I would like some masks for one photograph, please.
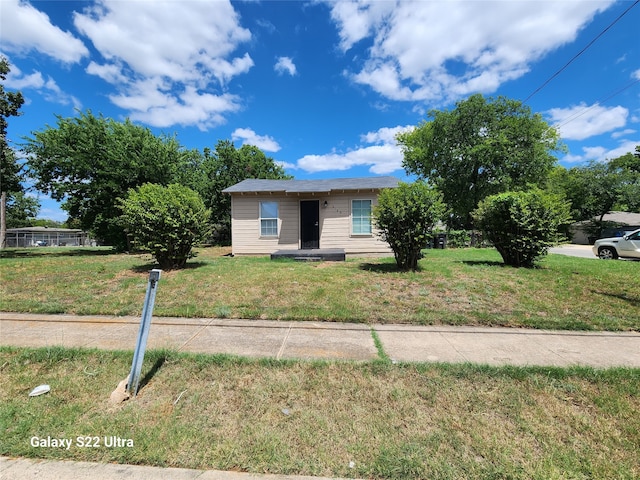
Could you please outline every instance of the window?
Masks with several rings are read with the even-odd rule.
[[[372,233],[371,220],[372,200],[352,200],[352,234],[357,235],[369,235]]]
[[[260,236],[278,236],[278,202],[260,202]]]

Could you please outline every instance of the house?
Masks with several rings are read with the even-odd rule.
[[[90,244],[86,233],[79,229],[72,229],[58,228],[37,226],[31,227],[11,228],[6,230],[6,234],[5,243],[7,247],[23,247],[46,246],[85,246]]]
[[[281,253],[285,256],[308,255],[310,251],[332,251],[347,255],[370,254],[392,254],[390,246],[379,237],[372,222],[372,210],[382,189],[397,187],[398,179],[394,177],[376,177],[330,179],[322,180],[279,180],[247,179],[222,191],[231,196],[231,217],[232,253],[236,255],[253,255]]]
[[[604,238],[620,236],[640,228],[640,213],[622,212],[613,211],[604,215],[602,219],[604,226],[600,238]],[[577,244],[593,244],[596,238],[595,233],[594,222],[600,218],[596,217],[594,219],[575,223],[571,225],[572,243]]]

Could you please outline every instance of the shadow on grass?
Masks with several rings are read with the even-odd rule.
[[[82,248],[82,247],[70,249],[67,247],[62,247],[58,248],[54,247],[43,247],[37,248],[3,249],[0,253],[0,258],[18,258],[41,257],[45,256],[52,257],[92,256],[105,256],[114,254],[116,251],[110,248],[94,249],[90,247]]]
[[[532,266],[517,266],[509,265],[501,261],[490,261],[486,260],[480,261],[472,261],[468,260],[466,261],[462,261],[465,265],[474,266],[498,267],[501,268],[509,268],[517,270],[522,269],[523,271],[530,270],[543,270],[547,268],[540,263],[536,263]]]
[[[157,263],[148,264],[135,266],[131,268],[131,271],[138,273],[147,273],[154,269],[160,269],[160,267]],[[183,268],[170,270],[172,271],[187,270],[191,270],[203,267],[209,265],[209,263],[201,261],[196,262],[188,262]]]
[[[138,391],[142,390],[151,380],[158,371],[167,360],[167,356],[163,355],[155,361],[152,367],[140,381],[139,384]]]
[[[411,270],[405,270],[398,268],[397,264],[394,262],[392,263],[362,263],[358,266],[361,270],[373,272],[378,273],[403,273]],[[417,269],[420,271],[420,268]]]
[[[465,264],[465,265],[474,266],[479,266],[502,267],[509,267],[504,262],[498,261],[493,261],[483,260],[479,261],[471,260],[466,260],[461,262]]]
[[[636,296],[627,295],[621,294],[617,294],[599,291],[591,290],[592,293],[599,295],[615,298],[622,300],[626,302],[635,307],[640,307],[640,297]]]

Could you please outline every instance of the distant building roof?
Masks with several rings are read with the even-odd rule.
[[[7,229],[7,233],[22,233],[26,232],[39,233],[79,233],[83,231],[80,229],[71,229],[50,227],[36,226],[30,226],[32,227],[27,227],[13,228]]]
[[[605,222],[613,222],[621,225],[638,226],[640,225],[640,213],[612,211],[604,215],[602,220]],[[585,220],[586,221],[577,222],[576,225],[581,225],[590,223],[591,221]],[[599,220],[599,217],[595,217],[591,220]]]
[[[627,225],[640,225],[640,213],[620,212],[615,211],[607,214],[603,217],[603,221],[614,222]]]
[[[281,180],[247,179],[224,190],[223,193],[250,193],[265,192],[293,194],[300,193],[328,193],[333,192],[367,190],[389,188],[393,188],[397,187],[399,180],[391,176],[375,177],[346,178],[315,180]]]

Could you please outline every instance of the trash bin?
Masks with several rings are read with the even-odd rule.
[[[439,249],[443,249],[446,248],[447,238],[447,234],[445,233],[439,233],[441,234],[437,234],[435,241],[435,248]]]

